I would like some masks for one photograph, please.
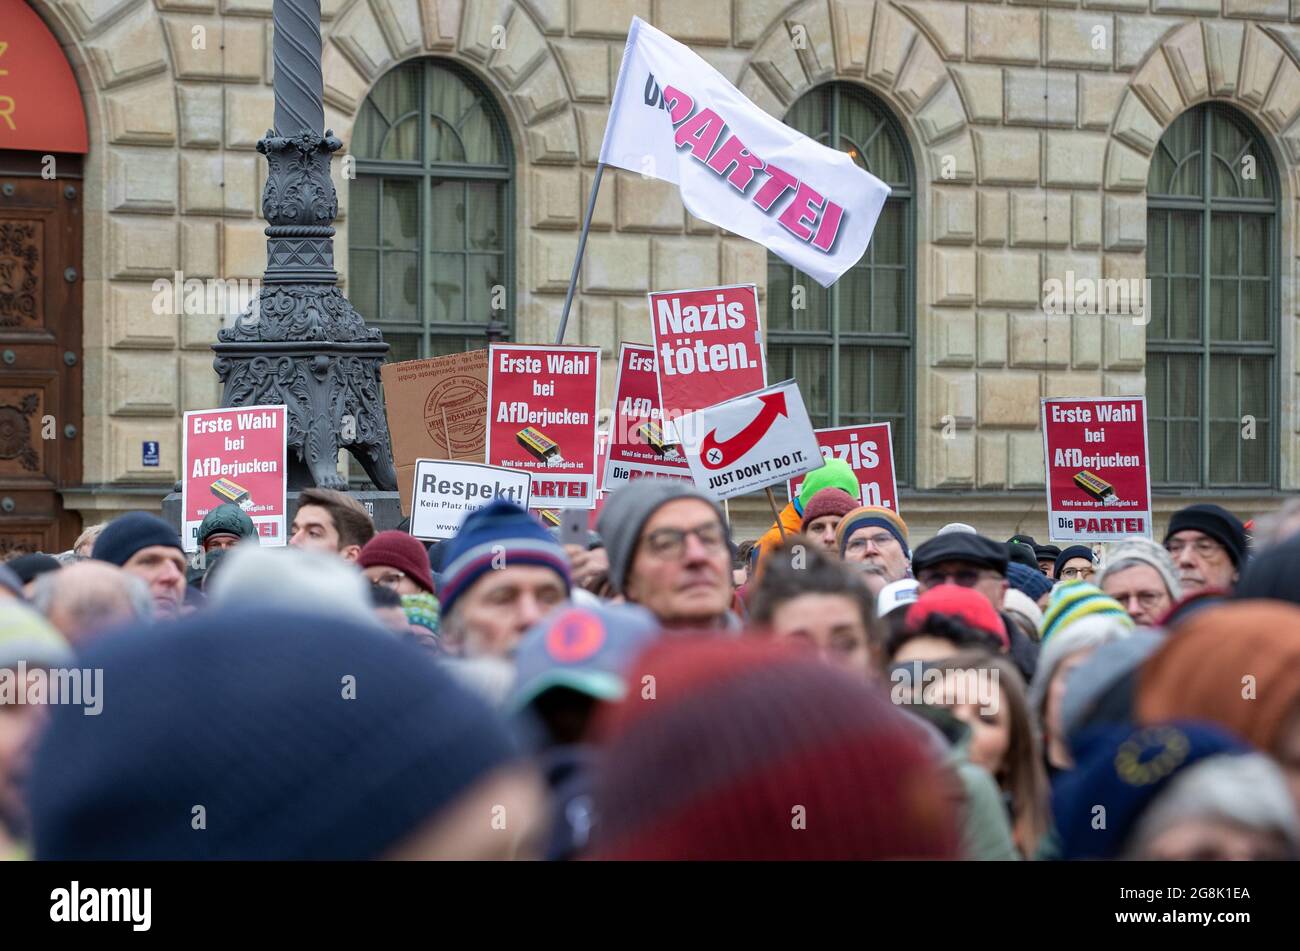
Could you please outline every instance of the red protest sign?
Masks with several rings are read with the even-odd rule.
[[[598,347],[509,345],[496,343],[490,347],[488,385],[487,464],[526,470],[533,476],[529,506],[535,508],[592,508],[595,503],[597,451],[596,417],[599,395],[600,352]]]
[[[750,284],[649,293],[654,350],[658,366],[659,404],[671,429],[679,416],[764,388],[767,384],[765,359],[763,354],[756,285]]]
[[[837,458],[845,462],[853,469],[860,486],[859,498],[862,504],[899,510],[898,494],[893,460],[890,423],[881,423],[820,429],[815,431],[820,450],[825,459]],[[791,498],[796,498],[802,487],[802,479],[789,481],[788,487]]]
[[[681,449],[665,429],[659,400],[658,381],[653,347],[623,343],[620,348],[613,417],[606,464],[603,469],[602,487],[607,491],[646,475],[674,477],[690,480],[690,470]]]
[[[1051,540],[1091,542],[1116,540],[1133,535],[1152,536],[1151,502],[1145,397],[1135,397],[1053,398],[1042,399],[1049,533]]]
[[[186,412],[184,416],[182,502],[182,538],[186,551],[197,551],[197,534],[202,519],[215,507],[226,502],[236,504],[252,518],[264,546],[285,546],[287,468],[286,463],[286,408],[283,404]]]

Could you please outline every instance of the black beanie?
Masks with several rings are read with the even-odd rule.
[[[163,546],[174,547],[183,552],[178,532],[159,517],[143,512],[130,512],[110,521],[95,541],[91,558],[122,566],[135,554],[146,547]]]
[[[361,860],[379,858],[513,755],[512,745],[495,714],[418,648],[366,625],[265,608],[203,611],[181,620],[97,639],[81,655],[81,666],[102,670],[107,693],[99,716],[85,716],[81,705],[52,705],[47,732],[35,755],[28,788],[36,857],[59,860]],[[206,829],[193,829],[195,806],[203,806]]]
[[[1247,547],[1245,528],[1242,522],[1230,512],[1217,504],[1203,503],[1189,506],[1172,513],[1164,540],[1166,545],[1173,535],[1183,530],[1196,530],[1216,540],[1226,548],[1234,566],[1240,568],[1246,559]]]
[[[46,573],[59,570],[62,566],[58,560],[46,553],[31,553],[9,560],[8,565],[18,576],[21,581],[25,584]]]
[[[1053,571],[1053,578],[1059,580],[1061,571],[1069,560],[1076,558],[1086,558],[1091,563],[1096,564],[1096,558],[1091,548],[1085,545],[1073,545],[1067,547],[1056,556]]]

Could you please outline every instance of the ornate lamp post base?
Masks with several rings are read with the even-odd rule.
[[[339,448],[350,450],[379,490],[394,491],[397,486],[380,386],[379,369],[389,349],[378,329],[370,328],[338,287],[332,251],[337,198],[328,172],[332,154],[342,143],[327,130],[323,136],[308,130],[289,137],[269,130],[257,147],[268,158],[269,172],[262,207],[267,220],[268,262],[260,294],[229,328],[219,331],[214,368],[223,384],[223,407],[282,403],[288,408],[289,490],[313,486],[344,490],[347,483],[336,474]]]

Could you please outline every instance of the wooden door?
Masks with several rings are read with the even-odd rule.
[[[82,476],[82,181],[80,156],[56,155],[52,180],[41,176],[43,156],[36,152],[0,151],[0,557],[17,550],[56,552],[70,548],[81,528],[78,514],[64,511],[59,489],[80,484]]]

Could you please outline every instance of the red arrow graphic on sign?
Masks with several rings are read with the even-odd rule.
[[[784,391],[765,395],[758,399],[763,405],[756,418],[729,439],[719,442],[716,438],[716,428],[705,436],[701,444],[701,458],[705,467],[712,470],[720,469],[730,465],[750,451],[763,437],[778,417],[788,415]]]

